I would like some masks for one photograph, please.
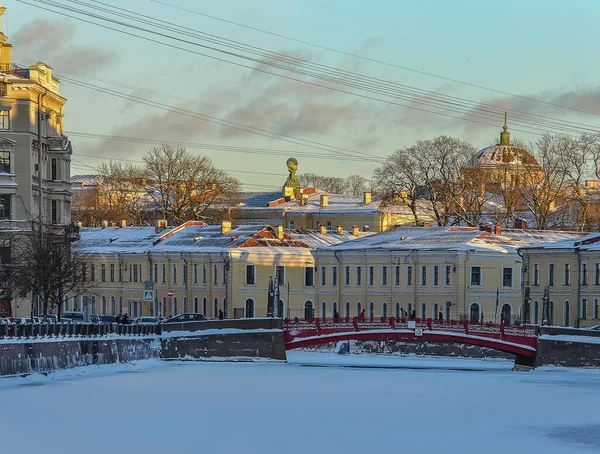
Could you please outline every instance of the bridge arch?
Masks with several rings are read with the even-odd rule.
[[[478,302],[472,302],[469,307],[469,321],[472,323],[476,323],[481,321],[481,317],[482,311],[481,304]]]

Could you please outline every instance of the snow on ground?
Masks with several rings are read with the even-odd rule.
[[[0,378],[0,403],[2,410],[2,452],[99,453],[185,454],[202,452],[221,453],[380,453],[388,452],[435,453],[595,453],[600,452],[600,370],[544,368],[531,372],[512,372],[510,361],[363,355],[337,355],[329,353],[288,352],[291,363],[229,363],[141,361],[137,363],[73,369],[43,376]]]

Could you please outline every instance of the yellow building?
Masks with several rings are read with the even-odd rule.
[[[554,325],[580,327],[588,327],[600,324],[599,310],[600,298],[600,234],[594,234],[520,248],[527,268],[527,279],[530,290],[530,301],[533,319],[541,322],[544,316],[549,324]],[[543,312],[544,292],[548,298],[547,313]]]

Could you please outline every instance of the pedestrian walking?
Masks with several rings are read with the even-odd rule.
[[[218,314],[219,320],[223,320],[224,318],[224,314],[222,310],[219,310],[219,316]]]
[[[123,315],[121,319],[122,324],[125,325],[128,323],[128,314],[126,313],[124,314]]]

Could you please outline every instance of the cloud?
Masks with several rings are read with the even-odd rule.
[[[79,72],[91,72],[114,64],[118,58],[118,54],[110,49],[94,46],[77,45],[75,39],[76,25],[66,20],[53,21],[37,18],[23,25],[13,36],[12,41],[16,55],[27,62],[43,61],[49,64],[59,72],[63,70],[71,70]]]

